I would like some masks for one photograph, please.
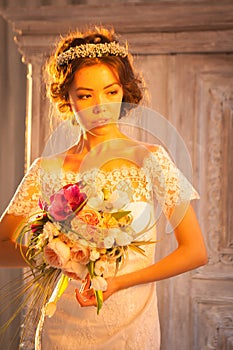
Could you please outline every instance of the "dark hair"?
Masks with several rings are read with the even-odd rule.
[[[77,70],[87,66],[91,66],[100,63],[106,64],[117,71],[123,90],[123,102],[126,102],[122,106],[121,116],[125,115],[129,109],[133,108],[133,106],[139,104],[143,96],[142,93],[142,79],[137,76],[134,71],[132,61],[132,57],[129,53],[126,57],[116,56],[106,56],[95,58],[76,58],[67,64],[61,65],[57,65],[57,58],[61,53],[65,52],[71,48],[82,44],[93,43],[91,44],[102,43],[119,42],[113,30],[109,30],[105,28],[95,28],[84,33],[76,32],[78,31],[72,32],[66,37],[61,39],[57,46],[55,54],[51,56],[46,65],[47,79],[47,91],[51,101],[55,102],[59,111],[67,118],[71,113],[68,94],[69,88],[74,78],[74,75]]]

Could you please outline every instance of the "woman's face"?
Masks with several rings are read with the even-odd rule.
[[[95,129],[95,131],[106,128],[107,125],[111,125],[112,123],[116,123],[119,117],[121,108],[121,104],[123,97],[123,89],[120,83],[118,73],[112,68],[105,64],[96,64],[96,65],[84,67],[79,70],[75,73],[74,78],[69,91],[69,99],[71,107],[79,123],[87,130]]]

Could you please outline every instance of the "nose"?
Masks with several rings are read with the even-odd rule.
[[[99,104],[97,104],[93,106],[93,111],[92,109],[93,113],[94,114],[98,114],[102,112],[102,106]]]
[[[95,104],[93,106],[92,110],[93,114],[97,114],[101,113],[105,111],[104,100],[101,96],[96,96],[95,100]]]

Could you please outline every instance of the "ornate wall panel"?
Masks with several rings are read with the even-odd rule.
[[[213,300],[197,299],[196,301],[195,299],[194,310],[197,325],[199,326],[196,329],[195,341],[193,349],[198,350],[231,350],[233,347],[233,301],[230,301],[218,299]]]
[[[233,95],[233,76],[232,72],[233,58],[226,55],[221,56],[217,56],[204,60],[202,68],[196,78],[197,93],[196,100],[196,117],[198,121],[198,129],[197,142],[200,148],[197,161],[199,170],[199,184],[203,199],[200,206],[200,217],[203,224],[203,229],[206,233],[209,256],[209,263],[207,267],[199,271],[193,282],[193,292],[196,296],[201,295],[206,297],[194,299],[194,338],[195,342],[194,349],[213,349],[220,350],[231,349],[233,332],[232,326],[233,308],[232,285],[232,228],[230,224],[232,219],[232,189],[233,189],[231,172],[232,166],[232,133],[233,117],[232,113]]]
[[[201,155],[200,162],[200,169],[204,169],[207,176],[203,179],[201,191],[205,197],[205,201],[209,204],[207,209],[203,207],[205,214],[205,229],[208,234],[209,260],[209,268],[214,275],[219,274],[232,274],[232,268],[233,257],[231,216],[232,218],[232,195],[233,185],[231,172],[232,166],[232,151],[233,147],[232,136],[233,114],[232,115],[233,101],[233,76],[230,65],[223,65],[228,61],[223,59],[221,69],[217,64],[214,68],[217,70],[200,74],[198,81],[199,91],[199,138],[201,146],[206,152]],[[203,123],[203,116],[207,116],[206,117]]]

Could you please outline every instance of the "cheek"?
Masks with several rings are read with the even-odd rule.
[[[87,126],[88,122],[91,118],[91,111],[89,110],[76,110],[76,118],[78,122],[84,126]]]
[[[77,112],[86,107],[83,106],[84,102],[85,101],[80,100],[77,100],[77,97],[72,94],[69,94],[69,101],[71,108],[73,112]]]
[[[115,117],[116,120],[119,117],[121,109],[121,102],[117,102],[119,103],[113,103],[108,106],[109,111],[113,117]]]
[[[80,102],[76,101],[75,102],[71,101],[70,103],[71,107],[74,112],[78,112],[83,109],[84,109],[84,108]]]

